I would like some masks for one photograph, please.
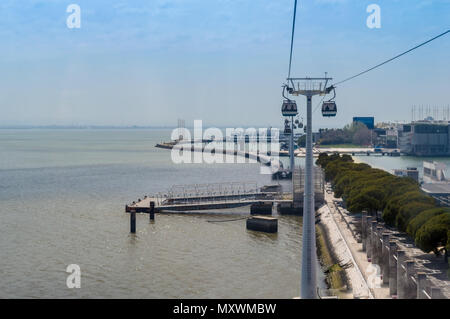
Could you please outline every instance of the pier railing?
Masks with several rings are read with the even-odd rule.
[[[272,193],[262,192],[256,182],[230,182],[228,183],[198,184],[186,185],[176,185],[170,188],[166,194],[159,193],[154,196],[157,206],[194,204],[205,203],[230,202],[255,200],[259,199],[270,198],[271,194]]]

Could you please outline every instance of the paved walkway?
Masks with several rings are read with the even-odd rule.
[[[322,213],[321,218],[323,222],[330,230],[331,243],[338,257],[343,260],[342,265],[349,257],[356,266],[345,270],[351,284],[354,298],[363,298],[390,299],[389,287],[382,284],[377,265],[372,265],[367,259],[366,253],[362,251],[362,244],[354,237],[355,232],[339,211],[333,201],[336,200],[333,193],[325,193],[325,199],[327,205],[318,211]],[[343,249],[339,243],[339,238],[345,242],[345,249]]]

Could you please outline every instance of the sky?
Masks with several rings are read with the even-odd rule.
[[[0,126],[23,125],[56,125],[177,126],[177,119],[184,119],[188,127],[195,120],[202,120],[205,126],[232,127],[250,127],[281,126],[281,87],[287,77],[290,40],[294,0],[20,0],[1,0],[0,9]],[[292,76],[323,76],[325,71],[338,82],[450,29],[450,0],[299,0],[292,69]],[[443,37],[387,65],[339,86],[336,91],[338,111],[337,118],[322,118],[319,108],[314,114],[314,127],[340,127],[351,122],[353,116],[374,116],[376,121],[410,121],[412,105],[450,106],[450,33]],[[366,10],[370,4],[378,4],[381,10],[381,28],[368,29],[366,21],[370,14]],[[67,28],[67,6],[77,4],[81,9],[81,28]],[[301,117],[305,117],[305,98],[300,96],[297,100]],[[313,102],[315,107],[320,100],[317,96]]]

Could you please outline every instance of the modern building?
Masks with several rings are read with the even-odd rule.
[[[393,149],[397,148],[397,129],[385,128],[375,127],[373,130],[372,138],[373,140],[373,144],[384,148],[388,148]]]
[[[446,166],[444,163],[432,161],[424,161],[423,164],[424,172],[423,170],[424,182],[448,182],[445,175]]]
[[[437,200],[441,206],[450,207],[450,181],[446,178],[445,174],[446,166],[444,163],[432,161],[423,161],[423,182],[421,186],[422,190]]]
[[[409,155],[420,156],[450,156],[450,141],[449,130],[450,123],[447,121],[418,121],[407,124],[400,124],[398,128],[398,146],[401,152]]]
[[[353,117],[353,123],[359,122],[365,124],[368,128],[369,129],[374,129],[375,125],[374,121],[374,117]]]
[[[395,169],[394,171],[394,175],[401,177],[409,177],[413,179],[417,182],[419,182],[419,170],[418,172],[417,168],[412,167],[409,167],[406,169]]]

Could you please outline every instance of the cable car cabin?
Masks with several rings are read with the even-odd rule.
[[[328,102],[323,102],[322,109],[322,115],[325,117],[335,117],[337,113],[337,107],[335,102],[333,101],[326,101]]]
[[[284,133],[286,135],[290,135],[292,132],[291,128],[287,126],[286,128],[285,126]]]
[[[291,100],[284,100],[282,106],[282,115],[285,116],[296,116],[298,113],[296,102]]]

